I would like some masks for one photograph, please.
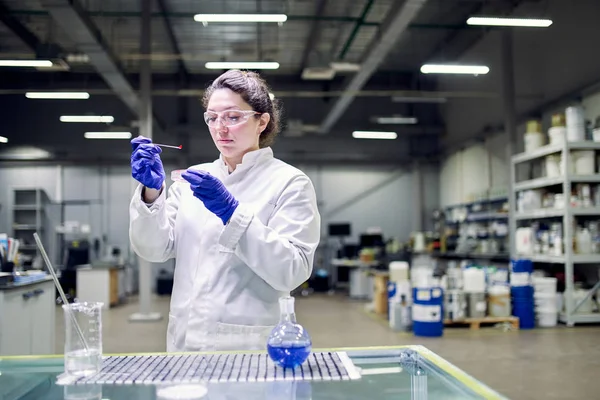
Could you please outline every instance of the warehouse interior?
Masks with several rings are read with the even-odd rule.
[[[422,345],[508,399],[591,398],[600,391],[596,378],[600,357],[600,61],[593,39],[600,36],[600,3],[595,0],[223,0],[0,0],[0,180],[5,192],[0,198],[0,399],[48,398],[5,388],[15,384],[3,368],[3,357],[63,354],[66,319],[46,261],[32,233],[38,233],[68,301],[102,301],[102,351],[106,354],[164,352],[176,260],[153,264],[137,256],[130,242],[130,204],[138,182],[132,178],[132,138],[141,135],[174,147],[161,150],[167,187],[173,184],[170,173],[220,158],[203,116],[202,94],[208,85],[227,69],[255,70],[269,83],[272,99],[283,107],[282,129],[272,147],[275,157],[301,170],[313,183],[322,227],[310,278],[292,292],[299,322],[311,336],[313,349]],[[211,21],[208,16],[286,16],[282,21]],[[393,385],[378,398],[412,398]],[[340,398],[333,394],[316,395],[311,398]],[[432,307],[440,312],[422,317]]]

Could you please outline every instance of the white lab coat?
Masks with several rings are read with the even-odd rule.
[[[165,189],[151,207],[142,201],[142,184],[137,187],[130,205],[130,238],[134,251],[141,257],[151,262],[162,262],[175,257],[176,263],[167,334],[167,351],[256,350],[265,348],[268,335],[279,319],[278,299],[306,281],[311,275],[315,250],[320,240],[320,221],[314,188],[309,178],[301,171],[273,157],[271,147],[247,153],[231,175],[222,159],[192,167],[207,171],[221,180],[240,203],[226,226],[193,195],[188,182],[175,182],[171,186],[167,197]]]

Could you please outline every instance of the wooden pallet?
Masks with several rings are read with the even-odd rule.
[[[470,325],[470,330],[479,330],[482,323],[483,324],[495,324],[499,323],[508,322],[511,324],[513,329],[518,330],[519,328],[519,317],[494,317],[472,318],[467,318],[463,320],[445,320],[444,323],[446,326],[459,325]]]

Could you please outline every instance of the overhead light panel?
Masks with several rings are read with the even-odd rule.
[[[35,68],[52,67],[53,65],[52,61],[48,60],[0,60],[0,67],[31,67]]]
[[[87,139],[117,139],[126,140],[131,139],[132,135],[131,132],[112,132],[86,132],[83,136]]]
[[[8,143],[8,138],[4,137],[5,136],[0,136],[0,143]]]
[[[280,65],[276,62],[207,62],[204,66],[208,69],[264,69],[278,69]]]
[[[394,96],[390,99],[394,102],[401,103],[443,103],[447,102],[447,98],[441,97],[410,97]]]
[[[86,92],[27,92],[26,97],[30,99],[89,99],[90,95]]]
[[[456,65],[434,64],[426,64],[421,67],[421,72],[425,74],[435,73],[442,74],[460,74],[483,75],[489,73],[489,67],[485,66],[469,65]]]
[[[522,27],[533,27],[544,28],[548,27],[552,25],[553,21],[548,19],[540,19],[518,18],[510,18],[488,17],[470,17],[467,21],[467,25],[490,26]]]
[[[60,117],[60,122],[81,123],[110,123],[114,122],[114,116],[107,116],[85,115],[65,115]]]
[[[358,139],[388,139],[392,140],[397,138],[397,132],[370,131],[354,131],[352,134],[353,138]]]
[[[413,117],[391,116],[393,117],[381,117],[375,118],[375,122],[379,124],[417,124],[418,121],[417,118]]]
[[[287,21],[287,15],[283,14],[197,14],[193,17],[195,21],[205,23],[213,23],[217,22],[234,23],[246,22],[251,23],[263,22],[268,23],[282,23]]]
[[[330,65],[331,69],[332,69],[337,72],[356,72],[360,71],[361,67],[361,65],[360,64],[345,62],[331,62]]]

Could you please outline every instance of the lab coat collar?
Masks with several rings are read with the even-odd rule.
[[[249,152],[244,155],[242,159],[242,163],[237,165],[235,170],[232,173],[239,171],[246,170],[252,167],[263,160],[269,158],[273,158],[273,151],[269,146],[264,148]],[[228,167],[224,159],[222,153],[219,158],[219,164],[222,171],[226,176],[229,175]]]

